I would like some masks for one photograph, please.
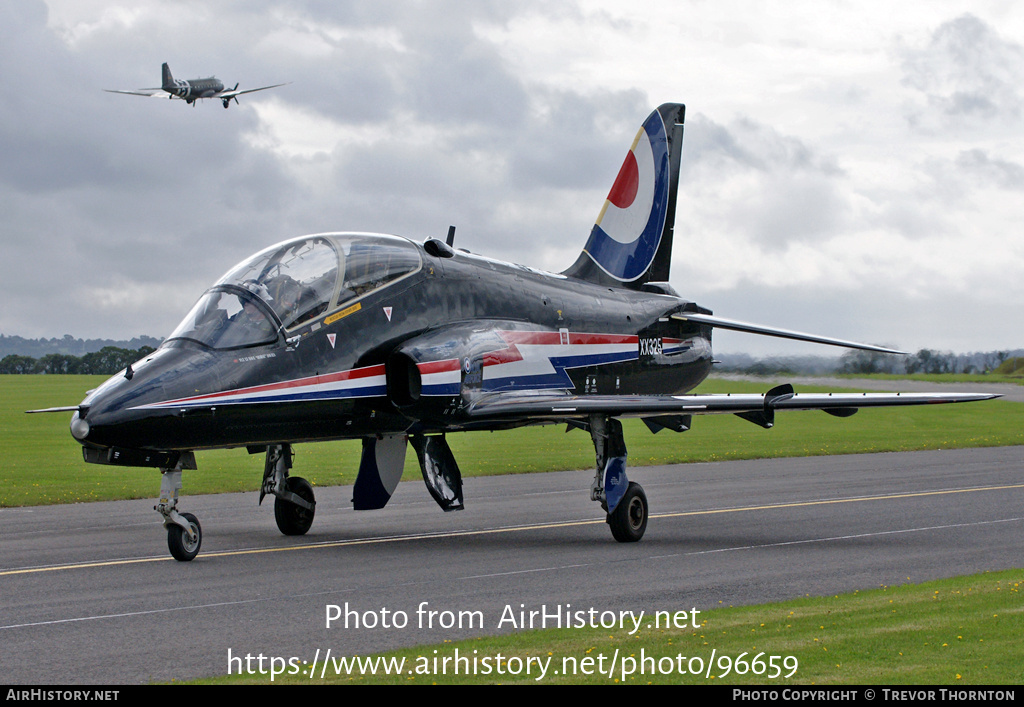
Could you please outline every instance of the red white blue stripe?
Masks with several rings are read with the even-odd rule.
[[[639,358],[639,338],[635,335],[554,332],[500,331],[499,335],[507,346],[484,354],[481,363],[480,389],[487,391],[543,389],[570,389],[574,387],[566,370],[626,362]],[[249,404],[268,404],[383,397],[387,394],[385,366],[381,364],[333,373],[170,400],[138,406],[134,409],[179,409]],[[464,361],[450,358],[418,364],[424,396],[456,396],[461,392]],[[692,342],[665,338],[662,352],[669,355],[689,349]]]
[[[376,365],[329,374],[308,377],[269,384],[235,389],[221,392],[188,397],[139,406],[134,409],[153,409],[207,407],[222,405],[281,403],[375,397],[386,395],[385,365]]]
[[[639,338],[635,335],[602,334],[558,332],[500,331],[499,335],[508,346],[484,354],[481,362],[482,378],[480,389],[486,391],[540,389],[572,389],[574,385],[566,371],[571,369],[620,363],[637,359],[639,355]],[[459,359],[448,359],[441,361],[418,364],[422,379],[422,394],[429,396],[459,395],[461,387],[461,365]],[[674,339],[663,339],[663,354],[675,354],[690,348],[690,342]]]

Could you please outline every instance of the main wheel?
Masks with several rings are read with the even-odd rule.
[[[286,535],[304,535],[310,528],[314,520],[315,508],[308,510],[296,504],[277,498],[275,498],[275,519],[281,532]],[[301,477],[288,477],[285,488],[311,504],[315,503],[314,491],[310,483]]]
[[[197,555],[200,549],[202,538],[202,531],[199,521],[192,513],[180,514],[189,524],[195,535],[195,540],[181,527],[175,524],[168,525],[168,546],[171,554],[175,559],[183,562],[190,561]]]
[[[648,506],[646,496],[641,486],[634,482],[630,482],[624,495],[612,513],[608,514],[607,520],[614,538],[620,542],[635,542],[640,540],[645,533],[648,517]]]

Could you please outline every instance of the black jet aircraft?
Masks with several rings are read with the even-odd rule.
[[[640,417],[653,432],[689,430],[693,415],[730,413],[769,429],[778,410],[820,410],[844,418],[862,407],[960,402],[996,396],[967,394],[798,394],[787,384],[760,394],[687,394],[712,371],[712,329],[720,328],[890,353],[891,349],[724,319],[678,295],[668,283],[684,117],[684,106],[666,103],[649,115],[637,134],[579,257],[565,272],[553,273],[491,259],[452,247],[454,227],[446,240],[415,242],[398,236],[362,233],[326,233],[293,238],[264,249],[231,268],[200,299],[160,348],[90,392],[74,410],[70,429],[90,463],[159,468],[163,477],[157,510],[163,517],[172,556],[190,561],[200,549],[202,528],[194,515],[177,510],[183,471],[196,469],[195,450],[235,447],[266,455],[260,498],[274,495],[276,524],[285,535],[306,534],[315,518],[314,490],[306,480],[291,474],[294,443],[361,438],[362,453],[352,501],[356,510],[384,508],[400,480],[409,443],[416,452],[427,490],[445,512],[464,508],[461,472],[445,437],[449,433],[558,423],[589,432],[596,452],[596,473],[589,493],[603,508],[616,541],[640,541],[648,523],[648,502],[642,487],[626,479],[626,446],[619,418]]]
[[[162,66],[162,86],[155,88],[145,88],[130,90],[103,89],[108,92],[151,97],[163,97],[165,92],[170,99],[182,99],[193,106],[198,99],[217,98],[221,100],[224,108],[228,108],[232,99],[237,104],[237,96],[282,86],[287,84],[278,84],[256,88],[238,90],[238,82],[233,89],[225,90],[224,84],[218,79],[212,76],[207,78],[184,80],[175,80],[168,66],[165,62]]]

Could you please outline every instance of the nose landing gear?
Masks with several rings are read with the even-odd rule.
[[[202,541],[202,530],[198,519],[191,513],[178,513],[177,506],[179,494],[182,487],[181,475],[184,468],[196,469],[193,453],[183,453],[173,468],[160,470],[162,475],[160,498],[154,509],[160,513],[164,520],[164,526],[167,530],[168,549],[175,559],[183,562],[193,560],[199,551]]]

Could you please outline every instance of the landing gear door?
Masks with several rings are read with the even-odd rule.
[[[419,435],[409,438],[416,451],[427,490],[445,512],[464,509],[461,473],[444,436],[424,436]]]
[[[378,439],[374,437],[363,438],[362,453],[358,475],[353,490],[353,510],[373,510],[383,508],[391,498],[402,476],[407,446],[405,435],[390,435]]]

